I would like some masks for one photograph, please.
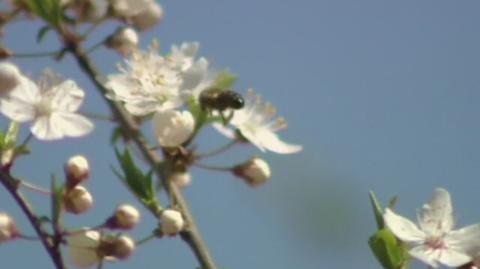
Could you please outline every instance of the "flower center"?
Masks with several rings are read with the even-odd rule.
[[[36,112],[37,116],[41,116],[50,115],[52,111],[52,106],[50,100],[46,100],[44,97],[44,99],[40,101],[36,107]]]
[[[444,241],[442,237],[431,237],[426,240],[426,245],[431,248],[434,249],[446,249],[447,247],[447,246]]]

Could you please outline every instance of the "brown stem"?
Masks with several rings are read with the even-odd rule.
[[[66,268],[63,262],[61,254],[58,248],[55,247],[50,239],[50,237],[46,231],[42,227],[38,217],[34,212],[27,201],[23,196],[18,190],[19,180],[14,178],[5,171],[0,171],[0,181],[7,190],[11,195],[20,207],[28,219],[49,255],[51,258],[57,269],[64,269]]]
[[[101,82],[100,74],[81,47],[75,42],[66,43],[66,46],[73,55],[81,68],[88,76],[96,86],[109,106],[119,123],[121,127],[135,143],[140,150],[144,157],[152,167],[158,167],[161,162],[161,158],[151,147],[144,136],[139,130],[139,126],[125,109],[119,103],[106,98],[105,95],[108,91]],[[181,233],[181,238],[187,243],[194,253],[202,268],[203,269],[218,269],[214,261],[195,223],[187,203],[179,189],[175,184],[163,184],[168,187],[167,191],[174,201],[175,200],[185,219],[187,225],[187,229]],[[155,170],[161,180],[166,180],[159,168]]]

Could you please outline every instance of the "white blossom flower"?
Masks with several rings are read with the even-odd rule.
[[[418,217],[419,227],[409,220],[396,214],[391,210],[387,208],[384,214],[384,220],[386,225],[393,233],[398,238],[406,244],[409,248],[409,253],[414,257],[434,267],[443,264],[450,267],[457,267],[472,261],[472,254],[480,249],[480,224],[471,225],[457,230],[453,230],[454,224],[453,211],[449,194],[445,189],[439,188],[434,191],[431,200],[420,209],[418,213]]]
[[[30,131],[39,139],[44,140],[51,140],[60,139],[66,136],[77,137],[85,135],[89,133],[93,130],[93,124],[85,117],[75,113],[83,101],[84,93],[73,80],[69,80],[61,81],[51,73],[47,72],[42,77],[38,86],[27,77],[21,77],[20,84],[11,91],[8,95],[4,96],[0,99],[0,112],[12,120],[19,122],[33,121]]]
[[[138,44],[139,40],[137,33],[133,28],[129,27],[121,27],[114,32],[107,40],[105,44],[107,47],[115,49],[119,53],[124,56],[125,56],[137,49]]]
[[[276,153],[285,154],[295,153],[303,149],[300,145],[289,144],[279,139],[275,132],[286,128],[287,126],[285,119],[281,118],[273,119],[276,113],[275,108],[269,103],[262,102],[261,98],[253,93],[253,90],[249,89],[245,101],[245,106],[239,110],[235,110],[234,114],[229,123],[235,127],[236,127],[243,137],[263,151],[269,150]],[[236,135],[234,131],[220,124],[214,124],[214,127],[223,134],[230,138],[234,139]]]
[[[107,87],[112,90],[112,94],[108,96],[115,100],[124,102],[126,109],[134,115],[142,116],[157,111],[167,110],[177,108],[183,105],[184,101],[179,89],[182,83],[182,80],[178,70],[174,67],[172,63],[158,53],[158,46],[154,43],[149,51],[134,51],[130,57],[126,62],[125,66],[119,65],[120,74],[115,74],[108,76]]]
[[[179,146],[190,138],[194,130],[195,126],[195,122],[192,114],[188,110],[182,111],[170,110],[165,111],[160,111],[155,113],[153,119],[153,127],[156,138],[160,146],[165,147],[175,147]]]
[[[101,241],[101,236],[99,231],[93,230],[87,230],[75,233],[67,237],[68,250],[71,262],[75,265],[82,268],[90,267],[100,262],[102,258],[98,254],[98,249],[100,245]]]
[[[178,233],[183,229],[184,225],[184,220],[180,212],[176,210],[170,209],[165,209],[167,210],[163,210],[160,216],[161,230],[164,234],[170,235],[174,235]]]
[[[255,157],[251,159],[245,163],[237,166],[233,168],[233,173],[238,176],[244,179],[246,183],[253,187],[257,187],[264,184],[271,176],[271,171],[269,166],[267,162],[260,158]]]

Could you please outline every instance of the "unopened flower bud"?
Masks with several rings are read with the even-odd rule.
[[[110,48],[114,49],[118,52],[124,56],[126,56],[137,48],[139,40],[137,33],[133,28],[129,27],[120,28],[113,34],[107,39],[105,45]]]
[[[93,198],[86,188],[82,186],[78,185],[72,189],[67,191],[64,197],[64,204],[66,211],[75,214],[80,214],[85,212],[92,207],[93,203]]]
[[[18,231],[16,227],[15,223],[12,217],[5,213],[0,212],[0,243],[13,239],[18,236]]]
[[[75,155],[69,159],[65,165],[65,171],[67,179],[67,187],[71,189],[88,178],[90,174],[89,164],[87,160],[84,156],[80,155]]]
[[[187,186],[190,185],[191,181],[191,177],[190,173],[186,172],[174,172],[171,176],[171,181],[179,187],[181,187],[182,188]]]
[[[144,30],[149,28],[160,22],[160,21],[163,17],[163,13],[164,13],[162,8],[159,4],[152,0],[144,10],[137,15],[133,16],[131,19],[133,23],[134,26],[140,30]]]
[[[21,82],[21,78],[22,76],[17,66],[11,63],[7,62],[0,62],[0,95],[6,94],[15,88]]]
[[[133,252],[135,249],[135,242],[129,237],[125,235],[124,235],[117,237],[113,242],[112,256],[121,260],[127,259]]]
[[[253,187],[257,187],[265,183],[271,176],[271,172],[268,163],[264,160],[256,157],[251,159],[245,163],[234,167],[232,171],[235,175],[243,179],[248,184]]]
[[[160,216],[160,224],[161,230],[163,234],[172,235],[174,235],[178,233],[183,229],[184,225],[184,221],[182,216],[180,212],[176,210],[171,209],[167,209],[163,211],[162,212]]]
[[[176,147],[187,141],[193,133],[195,125],[194,119],[192,115],[189,111],[184,111],[169,110],[163,111],[156,112],[153,118],[153,126],[156,138],[160,146],[165,147]]]
[[[75,233],[67,237],[68,250],[71,262],[78,267],[84,268],[93,266],[94,265],[101,261],[102,257],[98,253],[98,249],[100,242],[101,237],[100,232],[93,230],[83,230],[85,231]]]
[[[140,214],[138,210],[134,207],[131,205],[127,204],[123,204],[119,206],[118,206],[114,214],[107,222],[107,224],[109,228],[118,229],[132,229],[139,222],[140,218]]]

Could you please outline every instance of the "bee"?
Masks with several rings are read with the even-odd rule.
[[[200,104],[204,110],[216,110],[222,112],[228,109],[233,109],[235,110],[243,108],[245,103],[243,97],[238,93],[232,90],[223,90],[216,88],[208,89],[201,92],[199,99]]]
[[[212,88],[204,90],[200,93],[199,100],[202,109],[209,112],[216,111],[220,112],[220,116],[223,118],[224,123],[229,121],[233,116],[233,110],[227,118],[223,113],[227,109],[237,110],[243,108],[245,104],[245,102],[242,95],[232,90],[224,90],[217,88]]]

